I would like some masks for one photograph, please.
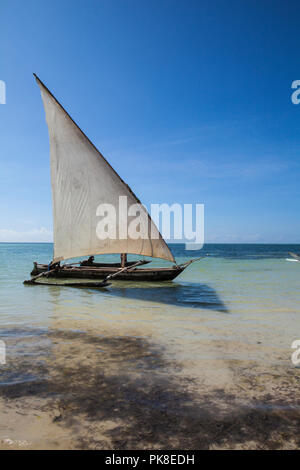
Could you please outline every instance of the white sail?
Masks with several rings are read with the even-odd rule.
[[[110,204],[115,207],[119,207],[119,196],[126,196],[128,206],[140,202],[134,194],[80,129],[41,81],[36,77],[37,82],[40,88],[45,110],[49,133],[50,147],[51,176],[53,207],[54,241],[54,262],[75,257],[86,256],[97,254],[128,253],[160,258],[173,261],[173,256],[154,223],[147,213],[148,224],[140,227],[141,235],[137,240],[128,236],[124,237],[124,227],[119,227],[119,218],[117,218],[117,238],[100,238],[97,234],[97,225],[99,221],[99,210],[97,216],[97,210],[100,204]],[[118,232],[122,230],[122,237]]]

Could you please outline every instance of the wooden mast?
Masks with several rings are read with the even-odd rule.
[[[121,266],[123,269],[126,265],[127,261],[127,253],[121,253]]]

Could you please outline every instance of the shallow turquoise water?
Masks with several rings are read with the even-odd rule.
[[[183,262],[190,258],[204,255],[206,257],[190,266],[174,282],[157,284],[137,284],[114,281],[112,286],[105,291],[47,286],[23,286],[23,280],[28,278],[34,260],[49,262],[52,254],[52,244],[0,244],[0,261],[1,265],[0,278],[0,329],[29,327],[44,328],[52,325],[54,319],[74,316],[82,319],[82,328],[85,329],[85,319],[92,318],[109,322],[116,330],[119,323],[135,324],[135,328],[142,334],[147,332],[149,325],[161,331],[168,325],[165,334],[170,337],[178,335],[178,324],[183,324],[184,328],[180,334],[187,340],[190,334],[193,339],[201,323],[217,322],[219,332],[223,327],[226,338],[232,333],[233,338],[239,335],[243,338],[253,335],[255,340],[270,341],[279,347],[289,348],[294,337],[300,334],[300,291],[299,287],[300,275],[300,263],[287,261],[289,251],[300,251],[300,246],[270,245],[207,245],[199,252],[185,251],[183,245],[171,245],[178,263]],[[115,256],[103,256],[103,260],[117,260]],[[156,259],[153,264],[168,264]],[[205,334],[205,328],[197,334]]]

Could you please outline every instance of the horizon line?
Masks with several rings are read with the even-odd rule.
[[[211,244],[218,245],[300,245],[300,241],[298,242],[204,242],[203,246]],[[18,242],[12,241],[0,241],[0,244],[52,244],[52,246],[54,242],[45,242],[31,241],[33,242],[23,241]],[[190,243],[192,242],[187,242],[183,241],[183,242],[166,241],[167,244],[180,245],[185,245],[186,243]],[[192,250],[187,250],[190,251],[194,251]]]

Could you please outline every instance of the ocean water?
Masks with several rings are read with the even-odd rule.
[[[107,311],[111,311],[111,315],[121,317],[124,310],[132,309],[134,313],[134,320],[139,322],[138,313],[145,308],[159,316],[161,320],[169,322],[174,313],[181,316],[183,321],[190,320],[190,316],[209,320],[215,316],[228,322],[247,321],[249,327],[256,325],[258,320],[268,323],[272,319],[273,324],[272,335],[275,342],[280,342],[280,337],[274,334],[274,328],[284,322],[284,330],[296,328],[300,305],[300,263],[292,262],[288,253],[291,251],[300,253],[300,245],[210,244],[198,251],[186,251],[183,244],[170,245],[177,262],[182,263],[191,258],[204,257],[190,266],[172,282],[164,283],[129,283],[115,280],[110,288],[104,291],[96,291],[92,289],[78,289],[49,286],[23,286],[23,280],[29,278],[34,259],[47,264],[52,256],[52,244],[11,244],[1,243],[0,248],[0,299],[0,327],[5,328],[9,326],[29,326],[44,327],[51,321],[56,309],[63,310],[74,309],[79,313],[87,308],[96,316]],[[106,262],[120,260],[117,255],[95,257]],[[147,266],[166,266],[172,264],[161,260],[155,260]],[[129,259],[138,259],[137,255],[129,255]]]
[[[300,263],[289,260],[289,250],[300,254],[300,245],[209,244],[199,251],[185,251],[184,245],[170,245],[178,264],[203,255],[171,283],[138,283],[115,281],[105,290],[85,289],[51,286],[24,286],[23,279],[29,279],[33,260],[48,263],[52,256],[52,244],[0,244],[0,339],[6,342],[6,365],[0,365],[0,396],[10,404],[9,425],[0,428],[0,440],[10,439],[37,448],[131,448],[156,444],[172,447],[170,439],[187,448],[200,443],[183,441],[186,431],[177,429],[157,435],[156,413],[168,409],[181,415],[183,423],[187,413],[196,414],[195,409],[187,411],[187,402],[203,412],[208,402],[215,407],[215,416],[221,416],[225,409],[266,409],[270,407],[299,409],[294,381],[299,381],[299,371],[291,362],[291,343],[300,337]],[[129,423],[133,420],[136,429],[145,425],[148,431],[135,442]],[[21,420],[18,411],[25,403],[27,411]],[[166,261],[154,260],[152,265],[168,265]],[[98,259],[115,261],[115,256],[103,256]],[[40,417],[33,427],[32,420],[35,415]],[[81,425],[76,427],[73,421],[80,418]],[[155,443],[151,442],[150,433],[155,434]],[[200,403],[203,395],[212,397]],[[238,436],[232,446],[240,445]],[[60,440],[55,439],[59,427]]]

